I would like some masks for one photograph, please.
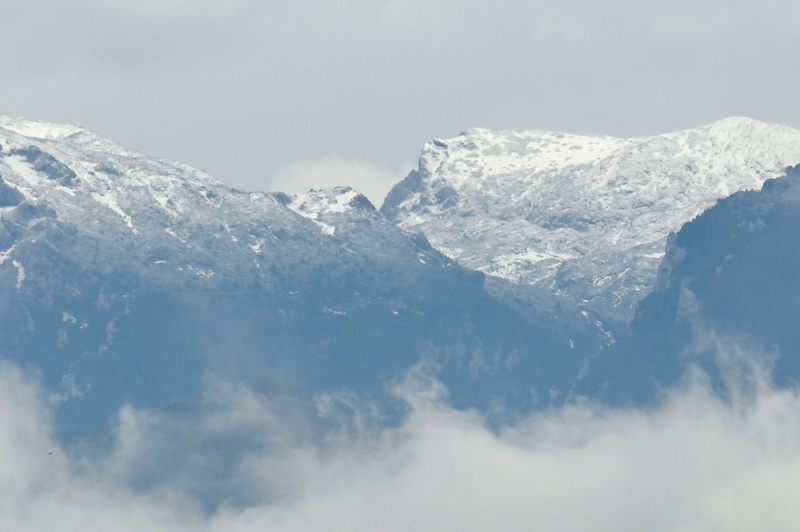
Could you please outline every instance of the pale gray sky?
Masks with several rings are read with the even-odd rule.
[[[379,204],[383,192],[413,166],[423,143],[432,137],[450,137],[469,127],[561,130],[575,133],[639,136],[698,126],[728,116],[741,115],[800,128],[800,9],[796,1],[717,1],[475,0],[118,0],[0,0],[0,51],[0,114],[81,125],[146,154],[177,160],[207,170],[221,180],[248,189],[324,186],[339,181],[356,186]]]

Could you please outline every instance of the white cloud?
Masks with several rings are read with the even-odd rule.
[[[283,396],[263,396],[238,383],[215,383],[193,408],[167,412],[123,410],[111,450],[98,458],[76,458],[60,450],[53,437],[38,389],[10,365],[0,368],[0,469],[0,514],[5,528],[17,531],[67,530],[296,531],[321,530],[380,532],[418,530],[451,531],[575,531],[792,530],[800,518],[800,401],[798,391],[776,390],[761,381],[726,402],[713,395],[702,375],[694,375],[655,408],[613,409],[582,403],[535,414],[498,434],[486,429],[481,414],[454,411],[442,399],[444,389],[431,379],[414,378],[400,387],[399,395],[410,402],[411,414],[401,426],[392,429],[336,423],[322,411]],[[215,482],[220,493],[247,493],[251,497],[203,510],[192,501]],[[152,475],[151,482],[141,482],[141,472]]]
[[[338,157],[327,157],[317,161],[300,162],[286,166],[279,170],[270,183],[269,190],[287,192],[305,192],[311,189],[318,189],[336,186],[349,186],[363,194],[379,209],[382,204],[383,200],[391,188],[404,177],[404,172],[392,172],[361,161],[349,160]]]

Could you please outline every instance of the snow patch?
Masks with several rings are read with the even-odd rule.
[[[16,244],[10,248],[6,251],[0,252],[0,265],[4,264],[11,256],[16,246]]]
[[[22,156],[16,155],[12,155],[5,158],[5,162],[10,169],[30,185],[36,187],[41,183],[42,179],[39,173],[34,170],[24,159]]]
[[[91,196],[94,200],[104,205],[123,218],[126,224],[134,234],[138,234],[138,230],[134,226],[131,217],[127,214],[119,207],[116,196],[110,192],[102,195],[94,191]]]
[[[224,227],[227,233],[230,235],[232,242],[236,243],[238,242],[238,238],[232,233],[228,225],[229,224],[224,224]]]
[[[16,287],[18,291],[20,290],[23,282],[26,276],[24,268],[21,263],[13,259],[12,261],[13,266],[17,268],[17,278]]]
[[[315,224],[319,226],[323,234],[330,236],[334,236],[336,230],[334,226],[315,220],[313,220]]]
[[[294,196],[293,201],[287,205],[289,209],[302,216],[313,221],[318,225],[323,233],[332,237],[337,229],[333,226],[319,220],[320,215],[335,213],[339,214],[344,213],[353,208],[351,202],[361,194],[354,190],[344,187],[318,191],[314,190]]]
[[[180,241],[181,243],[186,244],[186,241],[179,236],[172,228],[164,228],[165,232],[174,238]]]
[[[248,244],[251,249],[257,254],[261,252],[262,245],[264,244],[264,240],[258,240],[253,244]]]
[[[209,270],[198,268],[193,267],[192,265],[187,265],[188,269],[194,273],[199,277],[206,278],[210,278],[217,274],[213,270]]]

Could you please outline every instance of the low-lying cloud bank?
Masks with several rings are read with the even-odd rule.
[[[497,433],[486,429],[481,414],[452,410],[444,399],[445,389],[420,371],[396,389],[411,411],[400,427],[382,427],[349,398],[323,398],[314,405],[285,393],[263,393],[238,383],[213,383],[199,400],[159,412],[123,409],[108,441],[95,447],[70,446],[69,451],[57,445],[44,399],[36,383],[9,363],[0,365],[0,515],[3,529],[19,531],[76,530],[157,531],[409,531],[554,530],[558,531],[793,530],[800,518],[800,394],[797,390],[776,390],[762,377],[749,375],[726,401],[717,398],[701,374],[689,376],[683,386],[668,393],[659,405],[640,409],[612,409],[582,402],[534,415]],[[355,415],[343,415],[336,402],[347,405]]]

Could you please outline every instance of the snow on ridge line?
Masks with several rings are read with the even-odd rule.
[[[589,135],[569,133],[564,131],[555,131],[536,129],[523,130],[519,131],[510,129],[468,128],[452,139],[434,139],[428,142],[441,143],[460,138],[477,136],[494,137],[516,136],[520,138],[537,137],[551,137],[568,140],[606,141],[610,142],[617,141],[624,141],[647,140],[661,137],[680,136],[701,131],[709,131],[719,135],[747,129],[753,129],[784,130],[790,132],[797,132],[795,128],[776,123],[766,122],[742,116],[727,117],[699,127],[649,135],[629,137],[618,137],[607,135]]]
[[[671,185],[637,175],[618,175],[620,165],[638,164],[642,170],[658,167],[659,180],[680,181],[687,168],[682,158],[701,164],[690,171],[709,183],[691,183],[692,186],[711,186],[711,181],[718,182],[720,194],[731,194],[724,180],[744,180],[747,188],[758,188],[765,179],[777,176],[800,149],[800,131],[743,118],[724,119],[702,128],[644,138],[620,139],[609,137],[588,137],[532,130],[522,133],[473,129],[453,139],[429,141],[421,154],[419,167],[423,180],[415,190],[390,207],[416,220],[419,207],[436,210],[435,204],[454,204],[441,199],[470,199],[470,194],[489,195],[494,203],[506,201],[516,202],[538,189],[567,185],[570,194],[584,195],[593,188],[623,186],[625,195],[635,191],[655,195]],[[589,200],[595,201],[617,195],[613,189],[605,189]],[[568,181],[554,182],[555,174],[572,168]],[[579,168],[587,165],[593,167],[601,163],[605,166],[596,170]],[[411,219],[400,219],[400,226],[408,226]],[[734,176],[738,173],[757,174],[751,177]],[[742,134],[744,130],[753,132],[752,138]],[[453,188],[447,191],[439,190],[448,186]]]
[[[55,140],[78,133],[87,131],[85,129],[75,126],[63,124],[59,124],[15,118],[5,115],[0,115],[0,127],[26,137],[34,138],[44,140]]]
[[[129,149],[88,129],[68,124],[59,124],[29,120],[0,115],[0,140],[4,137],[12,146],[21,147],[33,145],[70,167],[77,164],[74,169],[85,181],[87,171],[103,170],[107,163],[122,158],[123,165],[135,170],[124,175],[128,178],[151,185],[154,181],[179,178],[185,181],[199,181],[206,185],[224,186],[234,190],[238,190],[223,183],[206,172],[183,163],[146,155]],[[91,164],[86,162],[86,155],[91,155]]]
[[[303,193],[280,193],[292,198],[291,204],[297,208],[305,206],[307,210],[312,209],[324,212],[344,212],[350,208],[350,202],[361,194],[350,187],[344,186],[338,186],[321,189],[312,189]]]
[[[800,163],[800,130],[734,116],[699,128],[641,138],[592,137],[534,130],[521,132],[469,129],[456,138],[426,142],[419,160],[419,167],[393,188],[380,210],[403,229],[424,232],[433,246],[467,267],[520,284],[537,285],[597,307],[620,309],[625,316],[651,288],[667,234],[676,230],[718,200],[740,190],[758,189],[769,178],[779,177],[787,166]]]
[[[287,208],[319,225],[324,233],[331,236],[335,233],[335,227],[317,220],[319,216],[330,213],[343,214],[354,208],[353,200],[360,197],[367,201],[360,193],[349,187],[334,187],[318,190],[313,189],[305,193],[285,195],[293,200],[286,205]]]
[[[142,217],[151,208],[147,202],[143,203],[139,191],[146,190],[154,206],[174,220],[187,215],[199,206],[198,202],[226,210],[237,203],[238,193],[245,193],[218,181],[204,172],[184,164],[147,156],[129,150],[88,130],[74,126],[53,124],[3,116],[0,120],[0,138],[5,153],[0,153],[0,162],[9,168],[8,179],[13,188],[25,187],[41,199],[53,198],[51,205],[61,220],[78,221],[81,216],[77,209],[51,195],[58,188],[69,194],[79,203],[89,199],[100,204],[122,219],[133,234],[150,233],[149,215]],[[325,235],[335,235],[336,227],[315,218],[329,213],[343,214],[355,207],[362,207],[359,193],[347,187],[336,187],[327,190],[313,191],[299,196],[287,195],[291,203],[279,201],[281,205],[308,219],[313,219]],[[47,165],[63,165],[73,170],[78,178],[66,190],[49,177]],[[44,154],[35,161],[21,161],[12,150],[32,146]],[[258,203],[258,198],[272,196],[266,193],[249,193],[250,203]]]

